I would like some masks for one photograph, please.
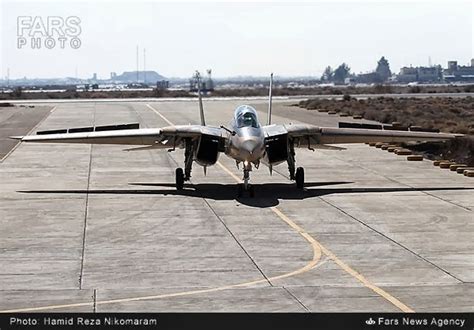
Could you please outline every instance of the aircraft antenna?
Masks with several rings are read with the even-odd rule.
[[[272,105],[272,93],[273,77],[273,73],[271,73],[270,77],[269,94],[268,112],[267,123],[267,125],[270,125],[271,123]]]

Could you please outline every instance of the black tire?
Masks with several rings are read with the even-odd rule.
[[[237,195],[239,198],[242,197],[243,193],[243,186],[242,184],[238,184],[237,187]]]
[[[304,170],[302,167],[298,167],[296,171],[295,180],[296,178],[296,185],[298,189],[303,189],[304,187]]]
[[[177,168],[175,172],[176,182],[176,189],[178,190],[182,190],[184,186],[184,173],[182,168]]]
[[[255,192],[254,187],[255,186],[251,185],[248,188],[249,196],[252,198],[256,197],[255,196]]]

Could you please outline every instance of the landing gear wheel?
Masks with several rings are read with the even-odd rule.
[[[256,197],[255,196],[254,186],[253,185],[249,185],[248,188],[249,196],[252,198]]]
[[[238,184],[237,187],[237,195],[238,197],[242,197],[243,193],[243,184]]]
[[[296,185],[298,189],[303,189],[304,185],[304,170],[302,167],[298,167],[296,171],[295,180],[296,178]]]
[[[253,198],[255,195],[255,193],[253,185],[248,184],[246,189],[245,184],[238,184],[237,187],[237,195],[239,198],[244,196],[243,195],[246,193],[248,193],[249,197]]]
[[[182,190],[184,186],[184,173],[182,168],[177,168],[175,172],[176,182],[176,189],[178,190]]]

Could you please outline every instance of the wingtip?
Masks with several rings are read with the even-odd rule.
[[[20,140],[21,141],[22,140],[24,136],[11,136],[8,138],[15,140]]]

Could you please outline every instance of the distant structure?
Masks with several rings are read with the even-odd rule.
[[[439,82],[443,79],[441,66],[437,66],[427,67],[402,67],[399,74],[397,76],[397,81],[403,83],[417,82],[426,83],[434,83]]]
[[[208,76],[206,82],[206,86],[208,90],[213,91],[214,89],[214,83],[212,79],[212,71],[213,70],[209,69],[207,71]]]
[[[379,60],[375,71],[376,75],[375,79],[379,82],[385,82],[390,78],[392,74],[390,68],[388,60],[383,56],[382,56],[380,60]]]
[[[457,61],[448,61],[447,72],[453,72],[457,70],[458,66]]]
[[[421,82],[439,82],[443,79],[442,74],[442,68],[439,64],[438,66],[424,67],[419,67],[417,72],[418,76],[418,81]]]
[[[201,82],[200,88],[203,93],[205,93],[214,91],[214,83],[212,79],[212,70],[208,68],[207,73],[208,74],[207,79],[202,79]],[[189,79],[189,90],[192,92],[197,92],[198,90],[198,79],[196,75],[193,75],[193,77]]]
[[[143,80],[145,84],[147,83],[146,66],[146,48],[144,48],[143,51],[143,68],[144,78]]]
[[[111,80],[115,80],[117,75],[116,72],[111,72],[110,74],[110,78]]]
[[[402,83],[406,83],[415,82],[417,81],[418,74],[417,76],[417,68],[411,67],[403,67],[400,69],[400,73],[397,76],[397,81]]]
[[[363,73],[359,74],[352,78],[351,82],[365,84],[369,84],[374,83],[378,81],[378,76],[376,72],[370,72],[368,73]]]
[[[146,78],[148,82],[155,82],[159,81],[166,80],[166,78],[154,71],[126,71],[119,75],[115,75],[115,77],[110,79],[115,82],[119,82],[128,83],[137,82],[137,80],[136,80],[138,76],[146,77],[148,78]]]
[[[464,82],[470,83],[474,83],[474,59],[471,58],[470,65],[462,66],[458,65],[458,61],[448,61],[447,69],[443,69],[441,65],[435,65],[412,67],[402,67],[397,75],[392,75],[388,61],[383,55],[378,62],[375,70],[367,73],[361,73],[356,75],[352,74],[343,79],[345,84],[377,84],[389,82],[390,83],[396,82],[401,83],[413,83],[417,82],[422,83]],[[331,67],[327,67],[320,81],[327,82],[337,82],[335,75],[336,71],[332,71]],[[431,62],[431,56],[428,62]]]
[[[448,67],[443,72],[443,77],[446,82],[474,82],[474,59],[471,59],[471,66],[459,66],[457,61],[448,61]]]
[[[157,81],[156,84],[156,88],[159,90],[165,90],[169,88],[169,81],[167,80],[160,80],[162,81]]]
[[[429,83],[452,82],[474,82],[474,59],[471,58],[470,65],[464,66],[459,66],[457,61],[452,60],[447,62],[447,68],[443,70],[441,65],[426,67],[421,66],[419,67],[402,67],[399,74],[397,76],[397,81],[401,83],[408,83],[412,82]]]
[[[352,83],[361,83],[365,84],[378,83],[382,83],[386,82],[391,78],[392,74],[388,61],[383,55],[378,62],[375,71],[366,73],[362,73],[354,76],[349,77],[349,81]]]
[[[137,43],[136,50],[136,72],[135,70],[136,76],[136,83],[140,82],[139,81],[139,47]]]

